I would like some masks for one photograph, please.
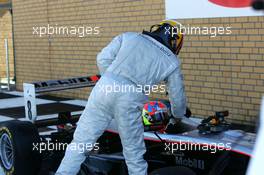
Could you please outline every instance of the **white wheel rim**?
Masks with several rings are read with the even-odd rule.
[[[10,170],[12,168],[14,161],[14,154],[12,142],[8,134],[7,133],[3,133],[0,139],[0,157],[2,162],[2,166],[3,165],[5,169]]]

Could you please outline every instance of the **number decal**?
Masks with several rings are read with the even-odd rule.
[[[32,119],[32,114],[31,107],[31,103],[28,99],[27,103],[28,113],[28,117],[31,121]]]

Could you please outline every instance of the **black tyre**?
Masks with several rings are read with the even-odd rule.
[[[41,156],[38,151],[33,149],[33,143],[35,144],[40,143],[40,139],[37,128],[33,124],[29,122],[23,121],[17,121],[9,121],[0,123],[0,164],[6,175],[37,175],[39,171],[41,164]]]
[[[196,175],[196,173],[190,169],[185,167],[180,166],[178,167],[167,167],[155,170],[148,175]]]

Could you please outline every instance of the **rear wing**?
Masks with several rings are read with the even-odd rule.
[[[37,117],[36,96],[37,93],[51,92],[56,91],[66,90],[73,89],[88,87],[93,87],[100,78],[100,75],[93,75],[95,76],[80,77],[70,78],[58,80],[50,80],[46,81],[29,83],[23,83],[24,99],[25,113],[26,119],[33,122],[36,121]]]

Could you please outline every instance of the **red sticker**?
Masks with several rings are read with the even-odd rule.
[[[214,3],[214,4],[226,7],[235,8],[240,8],[252,6],[251,5],[252,0],[209,0],[209,2]]]
[[[92,81],[98,81],[99,79],[99,77],[97,76],[92,76],[90,77]]]

